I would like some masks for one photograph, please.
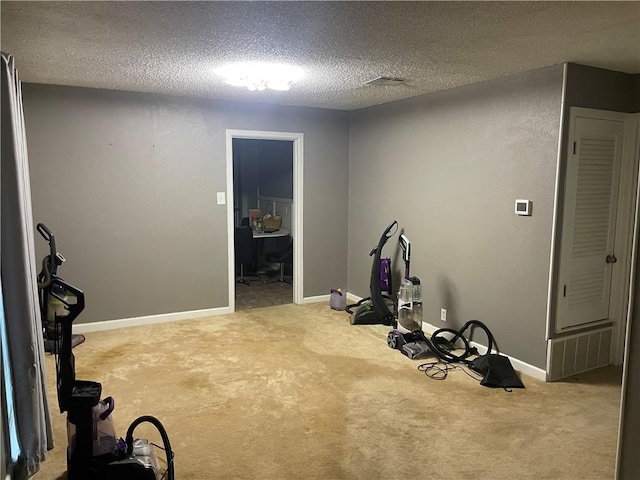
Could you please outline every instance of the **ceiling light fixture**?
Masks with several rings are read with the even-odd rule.
[[[281,64],[275,64],[260,62],[243,62],[241,63],[230,64],[216,70],[216,73],[224,77],[226,83],[234,86],[245,87],[252,91],[257,90],[261,91],[267,88],[280,91],[289,90],[292,82],[299,80],[304,76],[302,68]]]

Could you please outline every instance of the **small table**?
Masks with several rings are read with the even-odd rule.
[[[284,237],[290,235],[290,231],[286,229],[281,228],[270,233],[264,232],[258,232],[254,229],[252,229],[253,237],[258,243],[257,247],[258,255],[258,263],[256,267],[256,271],[262,271],[265,267],[265,263],[263,258],[264,254],[264,243],[265,239],[272,238]]]
[[[258,232],[254,229],[252,229],[253,239],[260,239],[280,237],[287,236],[290,234],[290,231],[286,229],[281,228],[273,232]]]

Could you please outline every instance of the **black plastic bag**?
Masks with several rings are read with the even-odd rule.
[[[470,368],[484,376],[480,384],[488,387],[509,389],[510,388],[526,388],[517,375],[510,361],[507,357],[497,354],[487,354],[476,358],[469,364]]]

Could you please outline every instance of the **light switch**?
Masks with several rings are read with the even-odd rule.
[[[219,205],[223,205],[226,203],[225,196],[225,192],[217,192],[217,204]]]

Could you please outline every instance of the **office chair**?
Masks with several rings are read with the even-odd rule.
[[[277,282],[282,282],[292,284],[292,276],[284,276],[284,264],[293,264],[293,238],[291,238],[286,248],[279,251],[271,252],[267,252],[265,255],[265,260],[274,263],[280,263],[280,272],[279,277],[274,278],[266,282],[267,284]]]
[[[240,268],[240,275],[236,277],[236,283],[243,283],[251,287],[250,279],[256,281],[260,280],[259,276],[255,275],[245,275],[244,270],[244,265],[251,265],[255,272],[255,268],[257,253],[255,244],[251,227],[247,226],[235,227],[235,262]]]

